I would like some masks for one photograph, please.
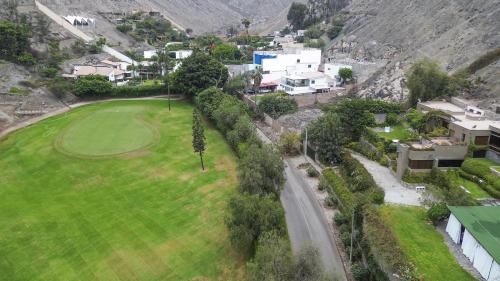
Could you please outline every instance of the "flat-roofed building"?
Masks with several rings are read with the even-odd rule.
[[[446,226],[446,231],[453,242],[460,246],[462,252],[469,260],[484,280],[491,281],[500,281],[500,206],[472,206],[462,207],[449,206],[451,213]]]

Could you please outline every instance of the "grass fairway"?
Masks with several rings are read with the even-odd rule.
[[[166,101],[115,101],[86,106],[46,120],[12,134],[0,142],[0,280],[190,280],[227,280],[241,272],[241,259],[230,247],[224,222],[226,198],[236,191],[236,163],[232,152],[219,133],[214,130],[206,130],[208,147],[205,160],[208,170],[201,172],[198,156],[192,152],[191,141],[192,106],[188,103],[174,102],[172,112],[168,113]]]
[[[476,280],[458,264],[445,244],[442,235],[437,232],[431,224],[427,222],[426,217],[425,209],[417,207],[403,207],[384,205],[380,210],[383,217],[400,242],[401,248],[415,265],[419,273],[422,274],[425,280],[442,281],[472,281]]]

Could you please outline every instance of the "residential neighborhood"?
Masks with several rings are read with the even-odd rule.
[[[306,0],[302,1],[212,0],[116,0],[110,1],[0,0],[0,209],[0,281],[181,280],[276,281],[500,281],[500,87],[499,82],[500,44],[500,1],[438,1]]]

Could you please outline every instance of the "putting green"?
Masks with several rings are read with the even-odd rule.
[[[107,156],[135,151],[145,147],[153,143],[155,139],[155,133],[151,127],[139,118],[139,114],[146,109],[142,106],[138,105],[132,106],[120,106],[109,109],[105,109],[94,112],[82,120],[73,124],[62,133],[56,141],[56,147],[66,153],[92,157]]]

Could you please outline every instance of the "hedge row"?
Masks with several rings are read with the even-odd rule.
[[[340,167],[340,171],[343,177],[348,184],[349,189],[353,192],[363,192],[370,196],[370,201],[377,204],[382,204],[384,201],[385,191],[376,184],[371,175],[359,161],[351,156],[350,153],[343,153],[342,157],[342,161]]]
[[[389,227],[382,218],[378,209],[374,207],[365,208],[364,215],[364,226],[365,236],[368,242],[371,252],[375,257],[380,267],[386,272],[394,272],[401,276],[403,275],[410,276],[418,276],[415,269],[408,260],[407,256],[402,250],[396,237]]]
[[[325,169],[323,172],[323,176],[327,181],[329,185],[329,193],[333,193],[339,201],[339,206],[341,211],[346,214],[351,214],[354,208],[358,202],[358,198],[356,198],[355,194],[350,191],[345,182],[339,175],[337,175],[335,171],[331,169]]]
[[[462,169],[466,172],[481,178],[487,181],[489,185],[491,185],[496,191],[500,192],[500,177],[496,176],[490,169],[489,165],[481,161],[474,159],[467,159],[462,165]]]
[[[479,177],[468,173],[461,169],[459,169],[458,172],[461,177],[477,184],[490,195],[496,199],[500,199],[500,191],[497,190],[487,182],[483,180]]]
[[[113,87],[110,94],[111,96],[126,97],[133,97],[148,96],[161,95],[165,90],[163,85],[158,84],[156,85],[147,85],[129,86],[127,85],[123,86],[119,86]]]

